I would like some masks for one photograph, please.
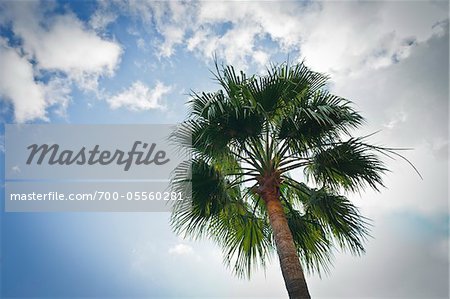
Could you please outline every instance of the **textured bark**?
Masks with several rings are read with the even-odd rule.
[[[279,257],[281,269],[289,296],[292,299],[305,299],[310,297],[305,278],[289,226],[287,221],[286,216],[280,201],[280,195],[277,186],[278,186],[276,178],[265,178],[261,183],[259,192],[265,202],[276,245],[277,251]]]

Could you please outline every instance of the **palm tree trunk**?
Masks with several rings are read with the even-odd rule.
[[[276,245],[277,251],[279,258],[281,268],[285,283],[290,299],[309,299],[310,296],[304,275],[290,229],[282,206],[280,200],[280,196],[276,187],[272,185],[268,188],[264,188],[260,194],[265,202]]]

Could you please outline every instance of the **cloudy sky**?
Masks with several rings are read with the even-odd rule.
[[[350,1],[318,2],[219,2],[63,1],[59,2],[1,1],[0,6],[0,116],[2,123],[68,123],[72,124],[173,123],[183,120],[187,112],[185,104],[189,91],[211,91],[217,88],[209,71],[213,66],[213,55],[250,73],[262,73],[269,62],[281,63],[288,58],[295,61],[304,60],[312,69],[330,74],[330,91],[352,100],[368,121],[367,126],[354,134],[364,134],[382,130],[371,139],[374,143],[398,147],[413,147],[406,155],[421,171],[422,181],[403,160],[387,161],[392,172],[385,177],[386,188],[380,194],[372,191],[350,196],[373,221],[372,239],[367,243],[367,252],[362,258],[336,252],[334,267],[329,275],[307,277],[312,296],[318,298],[448,298],[448,266],[449,212],[448,208],[449,22],[447,1],[356,2]],[[177,237],[170,230],[167,213],[7,213],[1,212],[2,246],[2,297],[161,297],[284,297],[286,293],[276,257],[266,271],[257,272],[251,281],[237,279],[223,266],[220,249],[206,240],[194,242]],[[3,168],[4,156],[1,152],[0,164]]]

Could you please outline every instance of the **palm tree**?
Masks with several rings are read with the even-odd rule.
[[[175,131],[171,137],[180,145],[190,151],[193,159],[180,165],[173,174],[172,185],[178,192],[185,192],[189,199],[177,202],[171,215],[171,223],[176,233],[195,238],[210,237],[223,248],[225,262],[239,276],[249,277],[254,267],[265,266],[274,249],[277,251],[284,280],[290,298],[310,298],[303,269],[312,272],[328,271],[334,249],[339,248],[358,255],[364,252],[364,242],[369,235],[368,222],[344,194],[361,190],[368,185],[377,190],[382,184],[382,174],[387,171],[378,154],[397,154],[393,149],[376,146],[366,143],[367,136],[358,138],[350,137],[349,132],[365,123],[363,117],[353,109],[350,101],[330,93],[326,89],[328,77],[307,68],[304,63],[275,65],[269,68],[266,75],[249,77],[243,72],[237,73],[232,66],[218,66],[216,61],[215,77],[221,89],[213,93],[193,93],[189,103],[191,110],[188,117]]]

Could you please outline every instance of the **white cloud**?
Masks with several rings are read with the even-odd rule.
[[[353,73],[365,68],[376,68],[388,66],[409,56],[411,49],[418,43],[426,41],[436,33],[433,27],[436,23],[447,18],[447,12],[438,4],[430,2],[324,2],[320,11],[316,12],[307,21],[302,32],[303,40],[301,44],[301,53],[307,60],[311,67],[318,70],[335,73],[340,72]],[[399,17],[398,11],[402,11]]]
[[[332,92],[355,101],[358,109],[368,118],[368,125],[363,128],[367,131],[375,131],[385,127],[391,128],[380,133],[384,137],[386,144],[409,147],[421,146],[425,143],[432,143],[434,139],[439,138],[444,140],[448,139],[448,66],[449,61],[448,54],[448,32],[443,36],[434,36],[426,42],[419,43],[408,57],[391,67],[375,69],[367,69],[354,76],[348,77],[341,76],[333,78]]]
[[[95,30],[99,32],[102,32],[106,27],[117,19],[118,15],[107,9],[109,2],[105,1],[98,1],[98,7],[96,11],[92,14],[89,21],[89,25]]]
[[[191,49],[201,54],[204,58],[211,58],[215,54],[224,59],[238,68],[244,69],[248,67],[248,62],[251,61],[258,63],[267,62],[267,54],[261,50],[256,50],[254,45],[256,36],[261,30],[251,24],[239,24],[238,27],[228,31],[224,35],[219,36],[209,31],[209,35],[201,32],[193,37],[194,41],[187,41]]]
[[[97,81],[99,76],[106,75],[112,75],[115,68],[118,64],[122,49],[117,43],[103,39],[94,32],[87,29],[81,21],[71,14],[57,15],[52,18],[46,28],[39,25],[40,20],[35,18],[30,20],[26,20],[20,15],[13,23],[14,34],[23,39],[23,50],[28,54],[29,58],[36,59],[38,69],[54,71],[60,71],[66,74],[69,78],[74,80],[83,88],[93,90],[97,88]]]
[[[388,123],[382,125],[385,127],[389,129],[393,129],[394,127],[400,123],[402,123],[406,122],[407,118],[407,113],[406,113],[403,111],[398,111],[400,112],[396,112],[394,116],[392,116]]]
[[[163,37],[163,41],[157,44],[158,51],[158,55],[162,57],[169,57],[173,55],[175,46],[183,43],[185,39],[185,36],[192,22],[191,18],[195,16],[195,4],[172,1],[166,2],[149,2],[149,8],[152,14],[153,20],[155,21],[156,27],[159,32]]]
[[[27,59],[23,57],[15,50],[4,45],[0,45],[0,74],[0,96],[9,100],[14,106],[14,114],[16,121],[23,122],[27,120],[39,118],[46,120],[46,109],[48,104],[45,98],[45,91],[43,85],[34,81],[34,73],[32,64]]]
[[[448,120],[449,116],[448,87],[449,78],[448,67],[449,60],[448,51],[448,32],[442,36],[434,36],[425,42],[419,43],[409,56],[400,62],[390,67],[377,69],[368,69],[355,76],[337,78],[332,87],[332,92],[355,101],[358,108],[367,119],[367,124],[357,135],[363,135],[384,129],[371,138],[372,142],[390,147],[411,148],[413,150],[401,152],[416,166],[423,176],[423,181],[406,162],[400,159],[396,161],[386,159],[388,167],[392,172],[385,175],[386,188],[380,193],[367,190],[358,202],[365,212],[377,211],[384,213],[395,211],[407,211],[431,217],[437,213],[448,210],[448,147],[449,135]]]
[[[158,56],[169,57],[174,54],[176,46],[184,47],[198,55],[203,59],[209,60],[214,53],[229,63],[245,68],[252,64],[261,65],[270,60],[272,52],[297,52],[301,58],[306,58],[309,65],[316,70],[332,73],[348,74],[367,68],[382,68],[393,64],[409,56],[412,48],[417,44],[425,41],[435,34],[442,32],[442,21],[447,19],[447,11],[445,3],[435,2],[315,2],[304,4],[293,2],[285,2],[281,5],[276,2],[231,2],[201,1],[192,3],[176,2],[165,3],[155,2],[146,3],[138,2],[127,2],[121,6],[146,21],[155,20],[158,33],[162,35],[162,42],[158,42]],[[277,51],[270,51],[272,46]]]
[[[158,81],[153,89],[151,89],[146,85],[140,81],[135,81],[128,89],[124,90],[116,95],[106,99],[112,109],[122,108],[126,108],[130,110],[135,111],[157,109],[162,109],[165,107],[162,103],[162,97],[168,93],[172,90],[172,86],[167,86],[162,83]]]
[[[194,253],[194,251],[192,247],[188,245],[180,243],[170,248],[169,247],[168,253],[172,255],[190,255]]]
[[[20,2],[10,3],[2,3],[0,16],[3,20],[2,25],[11,24],[11,28],[15,38],[21,40],[20,44],[8,45],[8,41],[2,41],[0,56],[2,68],[0,72],[0,94],[3,100],[8,100],[13,104],[15,119],[18,123],[38,119],[48,120],[47,112],[48,108],[57,106],[56,112],[62,115],[70,102],[71,82],[75,83],[80,89],[97,91],[99,76],[112,76],[120,60],[122,49],[116,42],[104,39],[88,28],[73,13],[55,14],[52,10],[52,6],[45,8],[41,7],[35,2]],[[44,75],[48,78],[45,82],[41,79]]]
[[[413,214],[401,213],[388,213],[373,220],[375,225],[372,231],[373,238],[368,241],[366,254],[360,257],[356,257],[346,253],[336,253],[336,261],[330,275],[322,278],[310,277],[308,281],[314,297],[323,298],[448,298],[448,283],[449,279],[448,268],[449,264],[448,249],[448,223],[443,216],[426,218]],[[352,281],[352,288],[343,287],[347,281]],[[380,282],[375,287],[373,281]]]
[[[137,47],[142,50],[146,50],[146,44],[144,39],[142,38],[138,38],[136,42]]]
[[[54,111],[57,115],[62,117],[66,117],[66,110],[69,105],[71,101],[71,84],[69,80],[58,77],[52,77],[47,83],[44,87],[44,89],[46,96],[47,104],[51,107],[56,107],[55,111]]]

